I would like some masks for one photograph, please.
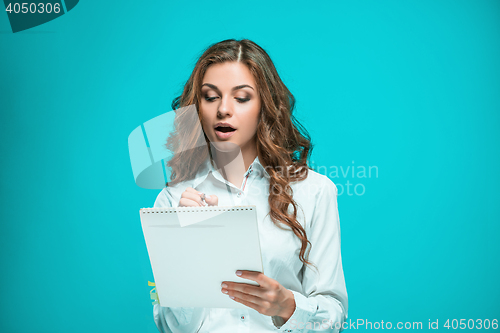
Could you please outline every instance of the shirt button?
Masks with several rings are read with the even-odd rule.
[[[239,198],[244,194],[241,192],[239,192],[237,195],[238,199]]]
[[[240,318],[243,322],[245,320],[245,316],[243,315],[241,315]]]

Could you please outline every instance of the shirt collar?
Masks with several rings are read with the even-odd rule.
[[[199,170],[194,178],[192,187],[195,188],[200,184],[207,178],[210,173],[218,172],[211,163],[209,156],[204,162],[200,165]],[[254,170],[259,170],[260,177],[270,178],[270,176],[263,166],[260,162],[258,155],[249,167],[249,169],[245,172],[245,176],[250,170],[256,171]]]

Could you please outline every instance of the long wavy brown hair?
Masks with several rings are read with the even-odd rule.
[[[297,205],[293,198],[293,191],[289,183],[306,179],[309,171],[308,161],[313,148],[308,132],[293,115],[296,100],[280,78],[270,57],[259,45],[247,39],[238,40],[228,39],[209,46],[197,61],[191,75],[185,84],[182,94],[173,100],[172,109],[176,110],[175,129],[167,141],[167,148],[173,152],[173,157],[166,165],[171,168],[171,179],[166,186],[194,178],[201,164],[210,156],[210,162],[214,165],[210,150],[202,142],[200,146],[200,138],[204,138],[206,145],[211,145],[200,127],[190,126],[195,123],[201,123],[202,115],[200,109],[202,81],[209,65],[227,62],[240,62],[248,67],[255,79],[262,106],[261,113],[256,135],[257,150],[260,161],[270,176],[268,201],[270,208],[269,215],[274,224],[282,229],[281,224],[288,226],[301,241],[300,260],[306,265],[316,266],[307,260],[305,254],[308,244],[312,246],[303,227],[297,220]],[[189,112],[189,105],[196,105],[197,113]]]

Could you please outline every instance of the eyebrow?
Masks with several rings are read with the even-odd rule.
[[[243,85],[239,85],[232,88],[231,91],[235,91],[246,87],[251,88],[253,91],[254,89],[250,85],[244,84]],[[217,86],[214,85],[209,83],[205,83],[201,85],[203,86],[207,86],[219,93],[220,93],[220,91]]]

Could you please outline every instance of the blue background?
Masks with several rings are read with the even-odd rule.
[[[139,208],[152,206],[159,190],[146,190],[135,186],[128,154],[127,137],[139,124],[170,110],[171,100],[179,94],[199,55],[209,44],[229,38],[250,38],[268,51],[283,79],[297,99],[297,114],[311,133],[315,145],[313,163],[326,167],[377,166],[379,176],[331,178],[336,183],[364,184],[364,195],[339,195],[343,263],[349,299],[349,318],[373,321],[421,321],[426,329],[428,320],[465,319],[500,319],[499,259],[500,247],[499,140],[500,130],[500,1],[334,1],[322,4],[298,2],[183,2],[161,1],[108,3],[86,0],[62,17],[24,32],[12,34],[6,12],[0,13],[0,89],[1,217],[0,232],[1,263],[0,332],[156,332],[147,282],[153,279],[139,218]]]

